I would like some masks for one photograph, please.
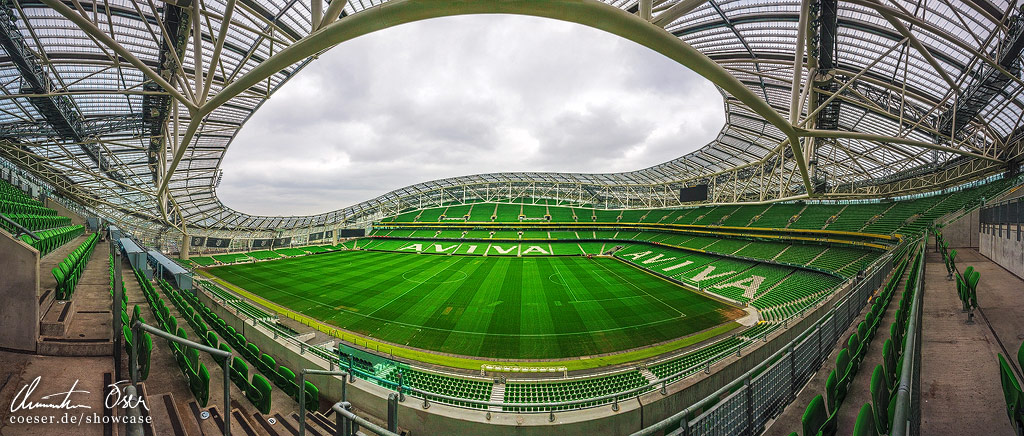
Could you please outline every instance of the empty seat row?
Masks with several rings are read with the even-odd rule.
[[[957,249],[949,250],[949,245],[944,239],[940,231],[935,233],[936,243],[939,247],[948,273],[947,278],[955,280],[957,294],[962,306],[963,312],[968,313],[968,322],[973,322],[974,309],[978,309],[977,293],[977,289],[980,279],[980,273],[975,270],[973,266],[968,266],[961,275],[956,263]]]
[[[46,255],[83,234],[85,230],[84,226],[78,225],[73,225],[55,229],[40,231],[35,234],[41,239],[37,240],[28,235],[21,235],[20,240],[31,246],[39,251],[41,257]]]
[[[71,225],[71,219],[67,217],[55,215],[17,214],[7,214],[7,218],[17,223],[26,229],[34,232],[59,227],[67,226]],[[4,220],[0,220],[0,228],[6,230],[10,233],[15,234],[18,230],[15,226]]]
[[[836,358],[836,367],[829,374],[826,380],[824,395],[816,395],[807,406],[801,420],[803,435],[835,435],[837,430],[837,416],[876,332],[881,326],[881,322],[908,264],[924,253],[919,249],[917,255],[904,258],[899,262],[889,280],[877,297],[872,300],[872,304],[864,319],[847,339]],[[908,322],[910,303],[914,294],[917,262],[914,262],[903,293],[895,319],[890,327],[891,338],[886,340],[882,349],[882,364],[875,366],[871,379],[872,403],[867,404],[860,412],[864,417],[858,417],[858,425],[862,427],[859,434],[887,434],[892,423],[889,417],[890,403],[896,388],[897,372],[901,361],[897,356],[902,347],[897,350],[895,344],[900,345]],[[871,428],[865,428],[861,421],[869,423]]]
[[[173,298],[185,308],[179,308],[197,327],[196,332],[203,331],[209,341],[208,346],[230,350],[228,344],[264,375],[254,374],[250,382],[242,383],[243,379],[247,378],[248,366],[244,361],[234,362],[239,357],[233,357],[232,370],[233,379],[240,388],[246,391],[247,398],[264,414],[270,407],[270,388],[267,378],[292,398],[298,400],[299,388],[295,373],[289,368],[283,365],[278,365],[273,357],[260,351],[257,345],[247,341],[244,336],[226,323],[192,293],[176,291],[163,280],[161,284]],[[312,382],[304,381],[305,399],[307,410],[314,411],[319,408],[319,389]],[[204,320],[209,323],[221,336],[225,343],[215,344],[217,338],[213,331],[207,330]],[[234,380],[235,366],[246,371]]]
[[[56,280],[56,298],[60,300],[65,300],[70,299],[78,282],[82,275],[91,257],[91,255],[99,238],[98,234],[93,233],[64,259],[59,265],[51,270],[52,274]]]
[[[168,340],[167,345],[170,349],[179,368],[187,380],[189,389],[201,407],[206,407],[209,400],[210,373],[205,364],[199,361],[199,354],[197,349],[180,345],[176,342]],[[184,329],[178,325],[178,320],[173,316],[148,279],[139,270],[135,270],[136,278],[148,302],[159,327],[165,331],[183,339],[189,339]],[[140,374],[144,371],[148,374],[148,365],[144,367],[140,361],[140,370]],[[137,315],[141,318],[141,312]]]
[[[632,370],[602,377],[568,381],[542,383],[507,383],[505,394],[505,403],[541,403],[574,401],[600,397],[641,387],[647,385],[649,381],[638,371]],[[505,410],[518,411],[524,408],[514,407],[505,407]],[[577,406],[567,407],[572,408]]]
[[[58,216],[56,211],[46,207],[34,200],[29,198],[17,198],[7,197],[0,200],[0,213],[5,215],[18,214],[25,214],[45,216]]]
[[[1018,380],[1011,367],[1002,353],[998,356],[1001,384],[1004,395],[1005,406],[1007,415],[1014,430],[1016,435],[1020,435],[1024,434],[1024,392],[1021,387],[1024,383],[1024,380]],[[1019,347],[1017,354],[1017,361],[1020,366],[1024,368],[1024,342]]]

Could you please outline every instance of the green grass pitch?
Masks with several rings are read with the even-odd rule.
[[[683,337],[733,320],[743,315],[742,311],[684,288],[613,259],[574,257],[507,257],[449,256],[351,251],[213,268],[208,271],[221,279],[282,306],[332,325],[386,342],[433,351],[475,357],[507,359],[557,359],[616,352]]]

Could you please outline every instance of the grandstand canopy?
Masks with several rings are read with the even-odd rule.
[[[1022,114],[1020,53],[1024,45],[1024,26],[1010,1],[807,0],[803,1],[645,0],[458,1],[452,0],[335,1],[209,0],[66,2],[55,0],[10,0],[0,3],[0,73],[4,83],[0,104],[0,156],[48,182],[56,192],[119,222],[144,238],[178,238],[186,232],[259,232],[360,223],[405,209],[452,202],[535,196],[610,207],[677,207],[679,187],[707,182],[714,202],[767,201],[779,199],[884,197],[937,188],[1001,172],[1021,158],[1018,127]],[[354,37],[404,23],[441,16],[481,13],[521,14],[571,21],[610,32],[664,54],[714,82],[725,96],[726,124],[716,139],[693,153],[649,168],[615,174],[495,173],[426,181],[345,208],[310,216],[280,217],[254,216],[224,207],[216,193],[221,161],[234,136],[264,101],[319,54]]]

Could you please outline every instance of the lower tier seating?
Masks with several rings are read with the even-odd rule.
[[[510,383],[506,384],[505,397],[505,403],[544,403],[573,401],[599,397],[638,388],[649,383],[638,371],[628,371],[603,377],[582,379],[582,380],[552,382]],[[503,407],[508,411],[534,411],[527,407]],[[592,405],[610,403],[611,399],[600,402],[596,402]],[[579,405],[565,408],[579,408]]]

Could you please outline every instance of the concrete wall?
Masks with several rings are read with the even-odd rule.
[[[49,208],[56,210],[59,215],[71,218],[72,224],[77,225],[86,225],[86,219],[76,213],[71,211],[59,203],[49,198],[48,197],[45,201],[44,205]]]
[[[941,229],[942,235],[944,239],[950,246],[950,248],[978,248],[980,243],[980,210],[976,209],[953,222],[946,225]]]
[[[39,334],[40,311],[38,297],[40,281],[39,272],[39,251],[16,239],[4,231],[0,231],[0,303],[0,348],[4,348],[34,352]]]
[[[998,228],[994,227],[984,232],[979,233],[980,245],[979,249],[980,253],[1017,276],[1024,278],[1024,228],[1013,226],[1003,226],[1001,234]]]

